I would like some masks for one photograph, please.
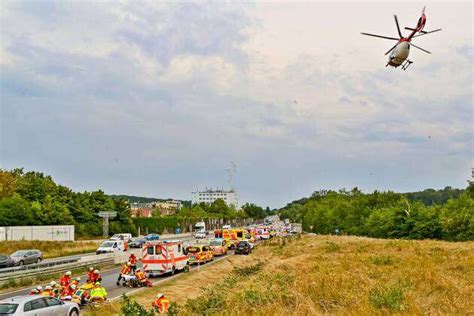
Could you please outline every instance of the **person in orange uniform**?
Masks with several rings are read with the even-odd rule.
[[[152,303],[152,305],[159,314],[166,314],[168,311],[170,305],[170,301],[162,294],[161,293],[157,295],[157,299]]]
[[[131,272],[134,273],[135,273],[135,272],[137,268],[136,265],[137,267],[137,260],[136,256],[132,253],[129,257],[128,261],[131,263]]]
[[[131,271],[131,263],[129,262],[127,262],[122,268],[120,272],[119,271],[119,276],[116,283],[118,285],[120,285],[120,281],[123,279],[122,275],[129,275]]]
[[[52,287],[50,286],[46,286],[44,291],[42,293],[43,296],[47,296],[54,297],[55,295],[55,294]]]
[[[136,276],[137,283],[139,287],[146,287],[147,285],[147,279],[146,274],[139,269],[137,269],[135,273],[135,278]]]
[[[71,281],[71,285],[79,286],[79,284],[81,280],[81,278],[79,277],[77,277]]]
[[[69,287],[69,286],[71,282],[71,271],[67,271],[63,277],[61,277],[60,282],[60,283],[62,287]]]

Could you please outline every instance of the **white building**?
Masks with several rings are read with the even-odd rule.
[[[211,203],[218,199],[222,199],[229,206],[233,205],[237,210],[238,206],[238,198],[237,194],[234,189],[229,190],[219,189],[214,190],[212,189],[205,189],[207,190],[192,192],[193,196],[193,204],[198,204],[203,202],[206,203]]]

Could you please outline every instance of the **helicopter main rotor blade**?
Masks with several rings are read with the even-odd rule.
[[[398,44],[398,43],[394,45],[390,50],[385,53],[385,55],[389,54],[393,49],[395,49]]]
[[[432,53],[420,47],[415,45],[412,43],[410,45],[420,50],[425,52],[426,53],[430,54]]]
[[[440,28],[441,29],[432,30],[434,31],[425,32],[421,34],[416,34],[418,35],[413,36],[413,38],[429,34],[443,30]]]
[[[393,40],[398,40],[396,41],[400,40],[398,38],[390,37],[379,35],[367,33],[363,33],[363,32],[360,34],[365,35],[375,37],[386,39]]]
[[[397,28],[398,33],[401,39],[402,38],[403,38],[399,25],[397,16],[395,14],[394,16],[395,21]]]

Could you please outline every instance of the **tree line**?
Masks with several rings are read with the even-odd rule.
[[[474,240],[474,186],[472,182],[465,190],[453,189],[449,187],[438,191],[431,189],[420,192],[410,193],[381,192],[375,191],[366,195],[356,188],[349,191],[343,189],[338,191],[328,190],[315,191],[310,197],[294,201],[276,212],[282,217],[302,223],[305,230],[323,234],[342,234],[366,236],[383,238],[438,239],[457,241]]]
[[[137,231],[135,223],[131,217],[130,206],[131,202],[127,198],[128,196],[108,196],[101,190],[89,192],[75,192],[64,186],[55,183],[51,176],[38,172],[33,171],[25,172],[22,168],[11,170],[0,170],[0,226],[54,225],[74,225],[77,236],[97,236],[102,235],[102,219],[98,214],[102,211],[113,211],[117,213],[116,217],[110,220],[109,232],[113,233],[122,232],[129,232],[135,235]],[[262,208],[252,204],[245,204],[240,212],[231,206],[227,206],[223,200],[219,199],[210,204],[203,203],[192,206],[187,202],[176,215],[181,218],[197,219],[204,218],[217,218],[230,219],[251,217],[256,218],[263,218],[266,213]],[[155,217],[160,217],[159,212],[155,212]],[[167,223],[166,219],[163,223]]]

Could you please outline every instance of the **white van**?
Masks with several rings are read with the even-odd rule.
[[[102,243],[98,249],[97,248],[96,254],[109,253],[120,252],[125,251],[125,242],[122,240],[107,240],[103,242]]]
[[[118,234],[114,234],[110,239],[111,240],[122,240],[127,242],[131,241],[132,237],[133,236],[129,233],[122,233]]]

